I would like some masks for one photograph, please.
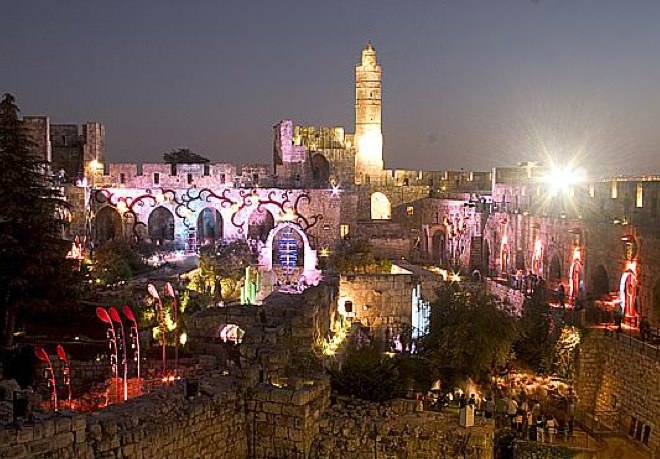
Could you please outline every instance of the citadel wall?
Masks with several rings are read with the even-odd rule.
[[[583,337],[578,358],[575,386],[579,399],[579,407],[608,427],[625,434],[636,441],[639,446],[652,453],[660,451],[660,439],[657,415],[660,409],[660,357],[656,349],[636,340],[599,330],[589,330]]]

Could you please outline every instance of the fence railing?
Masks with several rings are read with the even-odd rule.
[[[620,332],[615,329],[609,329],[604,329],[604,334],[607,338],[615,340],[629,347],[633,351],[652,359],[656,361],[660,361],[660,345],[641,340],[632,334],[632,331],[623,329]]]

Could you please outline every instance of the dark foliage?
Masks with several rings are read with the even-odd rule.
[[[552,334],[552,319],[549,313],[549,308],[547,303],[538,297],[533,297],[525,300],[523,307],[523,312],[520,322],[520,336],[514,346],[517,358],[525,363],[530,367],[538,371],[544,372],[549,370],[552,362],[553,352],[557,337],[557,333]]]
[[[396,359],[390,358],[374,346],[358,347],[351,346],[347,350],[346,355],[340,370],[331,371],[332,383],[333,387],[338,393],[372,401],[382,401],[401,396],[404,388],[402,379],[398,370]]]
[[[102,284],[106,285],[130,279],[133,275],[145,270],[146,266],[143,261],[143,257],[138,251],[138,247],[132,245],[126,240],[119,239],[110,241],[103,245],[95,252],[94,256],[92,274],[95,279],[99,279]],[[144,251],[144,246],[140,248]]]
[[[73,262],[64,258],[72,243],[63,240],[63,230],[67,222],[68,207],[59,190],[53,186],[48,170],[48,164],[36,154],[36,149],[19,117],[19,110],[12,95],[6,93],[0,103],[0,202],[0,331],[3,344],[11,346],[13,333],[18,323],[45,308],[62,307],[76,302],[80,285],[80,277],[73,268]]]
[[[209,162],[209,159],[202,156],[186,148],[180,148],[171,151],[163,155],[163,160],[168,164],[204,164]]]
[[[380,260],[375,257],[373,253],[373,249],[369,240],[362,238],[340,240],[336,247],[330,260],[333,268],[339,272],[346,273],[375,273],[390,272],[392,264],[390,260]]]
[[[473,286],[450,283],[437,290],[438,298],[431,306],[430,332],[422,344],[424,354],[436,367],[453,369],[466,377],[481,379],[487,377],[493,367],[504,364],[510,355],[512,346],[518,335],[518,327],[515,319],[506,308],[480,286]]]

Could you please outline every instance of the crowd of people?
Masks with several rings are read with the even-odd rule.
[[[483,401],[483,415],[487,418],[494,418],[498,427],[510,426],[518,438],[524,440],[554,443],[559,435],[566,439],[574,435],[575,418],[578,401],[577,395],[572,387],[564,382],[544,377],[521,374],[509,375],[503,380],[495,379],[493,388]]]

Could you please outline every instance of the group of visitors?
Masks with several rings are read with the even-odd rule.
[[[531,271],[525,274],[522,269],[518,269],[511,277],[512,281],[512,286],[516,289],[522,291],[526,296],[534,295],[538,293],[543,294],[545,287],[545,281],[542,276],[536,274]]]
[[[494,392],[486,397],[483,406],[483,413],[485,418],[494,418],[498,427],[510,426],[520,440],[554,443],[559,434],[566,439],[573,436],[576,410],[578,399],[572,387],[562,385],[561,389],[552,384],[548,386],[521,380],[512,380],[506,385],[500,385],[495,388]]]

